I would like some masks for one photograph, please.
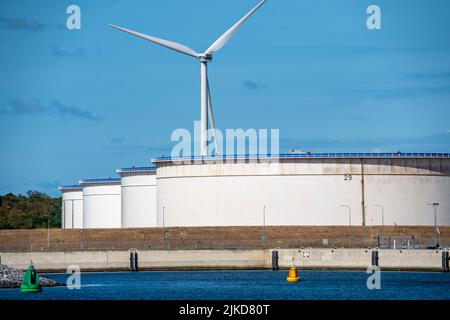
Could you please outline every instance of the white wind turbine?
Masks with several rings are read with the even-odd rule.
[[[208,144],[208,123],[213,135],[215,145],[216,155],[219,151],[215,131],[214,119],[212,110],[211,99],[207,70],[207,63],[213,60],[213,54],[220,50],[230,39],[233,35],[252,14],[256,12],[267,0],[263,0],[228,30],[213,43],[207,50],[202,53],[198,53],[189,47],[178,43],[162,39],[110,24],[109,25],[117,29],[142,38],[176,51],[193,57],[199,60],[201,64],[201,155],[204,156],[208,155],[207,142]]]

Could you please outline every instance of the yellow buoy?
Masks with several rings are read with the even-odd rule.
[[[297,270],[294,263],[295,257],[292,257],[292,266],[289,271],[287,279],[288,282],[297,282],[301,279],[300,278],[298,274]]]
[[[297,270],[295,267],[291,267],[289,271],[289,273],[287,279],[288,282],[298,282],[300,280],[300,276],[299,278]]]

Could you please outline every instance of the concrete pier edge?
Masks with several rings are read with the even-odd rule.
[[[442,253],[449,249],[409,250],[376,249],[312,248],[297,249],[219,250],[139,250],[139,271],[184,270],[270,270],[272,266],[272,250],[278,251],[279,258],[278,262],[279,268],[283,270],[292,266],[292,256],[295,264],[300,270],[366,270],[371,264],[371,255],[373,250],[379,250],[379,266],[382,271],[443,271],[442,264]],[[130,271],[129,251],[79,251],[61,252],[0,252],[0,263],[22,270],[26,269],[31,259],[39,272],[65,272],[69,266],[78,266],[82,272],[105,272]]]

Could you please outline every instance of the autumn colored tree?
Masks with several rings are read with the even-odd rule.
[[[36,191],[28,191],[26,195],[19,194],[17,196],[11,193],[5,195],[0,197],[0,229],[21,229],[46,228],[48,223],[50,228],[61,228],[61,198],[53,198],[43,193]]]

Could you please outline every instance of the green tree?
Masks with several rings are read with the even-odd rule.
[[[37,191],[28,191],[26,196],[20,194],[16,196],[16,195],[10,193],[0,197],[0,229],[26,229],[47,227],[47,222],[51,228],[61,228],[61,198],[52,198],[45,194]]]

